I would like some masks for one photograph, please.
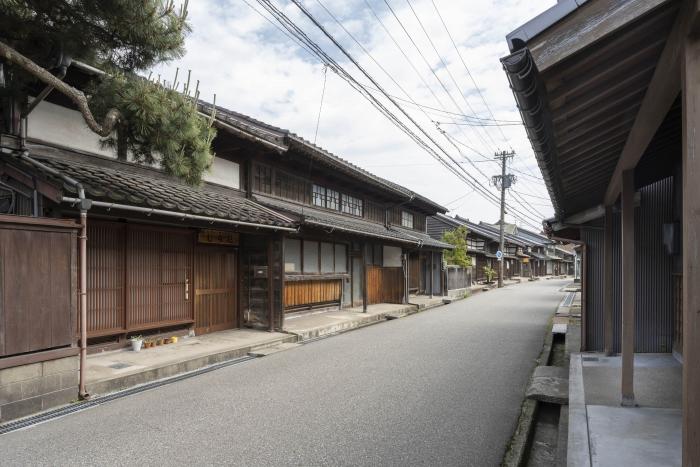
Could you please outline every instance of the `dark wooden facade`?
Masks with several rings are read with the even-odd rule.
[[[74,222],[50,219],[15,216],[0,216],[0,292],[2,296],[0,303],[0,368],[68,355],[66,351],[76,354],[77,306],[77,226]]]

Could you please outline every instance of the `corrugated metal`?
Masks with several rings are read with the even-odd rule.
[[[635,213],[635,352],[645,353],[670,352],[673,344],[674,324],[672,258],[665,253],[662,241],[662,224],[672,222],[673,178],[667,178],[640,189],[640,204]],[[603,253],[603,231],[582,231],[582,240],[589,244],[588,281],[587,345],[590,350],[603,351],[604,328],[603,301],[604,288]],[[621,217],[618,211],[613,217],[613,351],[619,353],[621,349],[621,260]],[[596,245],[599,238],[600,246]]]
[[[604,305],[604,231],[599,228],[582,228],[581,233],[581,239],[586,245],[586,278],[586,304],[585,325],[586,333],[584,337],[586,342],[585,349],[592,351],[602,351],[604,347],[604,317],[603,313]]]
[[[635,315],[636,333],[635,352],[671,352],[673,343],[674,311],[673,304],[672,258],[664,250],[662,235],[662,225],[673,221],[673,178],[667,178],[641,189],[641,204],[635,219],[636,234],[635,245],[637,290],[636,290]]]

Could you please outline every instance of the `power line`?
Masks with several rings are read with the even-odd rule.
[[[339,76],[345,80],[393,123],[449,170],[472,187],[484,197],[487,201],[494,202],[494,195],[484,187],[470,174],[463,169],[408,113],[395,101],[383,89],[359,64],[297,0],[291,0],[338,48],[385,96],[406,118],[453,162],[461,169],[467,177],[461,174],[422,140],[370,93],[360,83],[332,58],[302,30],[269,0],[257,0],[280,24],[298,39],[305,43],[321,61],[327,64]],[[520,215],[524,223],[531,224],[526,219],[533,221],[535,226],[539,224],[538,220],[512,207],[512,210]]]

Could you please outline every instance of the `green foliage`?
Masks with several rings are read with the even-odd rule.
[[[454,246],[454,249],[450,250],[444,250],[444,257],[448,264],[457,265],[466,268],[472,267],[471,257],[468,255],[467,242],[466,240],[468,231],[466,226],[461,226],[451,231],[444,232],[441,240]]]
[[[65,56],[88,62],[99,67],[116,67],[128,71],[143,70],[161,62],[168,61],[182,56],[184,52],[184,37],[190,29],[186,19],[186,3],[180,8],[175,8],[173,2],[158,0],[0,0],[0,39],[40,65],[49,68],[54,66]]]
[[[493,280],[496,274],[496,270],[488,266],[484,266],[483,269],[484,273],[486,277],[486,282],[489,283],[493,282]]]
[[[198,184],[204,171],[209,168],[213,159],[210,145],[216,133],[209,120],[198,114],[194,100],[174,90],[141,78],[117,72],[105,77],[90,89],[90,104],[99,120],[112,108],[118,108],[122,114],[122,121],[117,131],[118,135],[111,136],[103,140],[104,145],[117,149],[118,140],[124,137],[126,148],[136,162],[149,164],[158,163],[168,173],[183,179],[189,184]]]
[[[184,55],[184,39],[190,28],[187,22],[187,0],[177,9],[172,0],[0,0],[0,40],[41,67],[55,74],[58,66],[69,62],[66,58],[83,61],[105,71],[108,75],[87,83],[69,83],[86,91],[90,112],[101,121],[110,109],[116,109],[120,115],[117,132],[102,141],[107,146],[117,149],[120,154],[130,153],[136,162],[151,164],[158,163],[166,172],[179,177],[191,184],[197,184],[212,161],[211,142],[216,134],[209,120],[198,114],[194,103],[197,97],[191,98],[171,89],[138,77],[137,72]],[[17,67],[7,66],[8,85],[0,95],[0,109],[3,97],[23,99],[27,95],[34,95],[44,84],[38,84],[37,77]]]

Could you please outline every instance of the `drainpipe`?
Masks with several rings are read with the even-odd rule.
[[[84,399],[90,398],[85,386],[86,377],[87,335],[87,263],[86,259],[87,253],[87,212],[91,206],[91,201],[85,198],[85,193],[84,188],[81,183],[51,167],[44,164],[30,157],[28,151],[25,150],[18,155],[19,159],[32,165],[63,180],[77,189],[80,209],[80,233],[79,238],[80,268],[79,275],[80,289],[79,293],[80,299],[80,356],[79,379],[79,398]]]

